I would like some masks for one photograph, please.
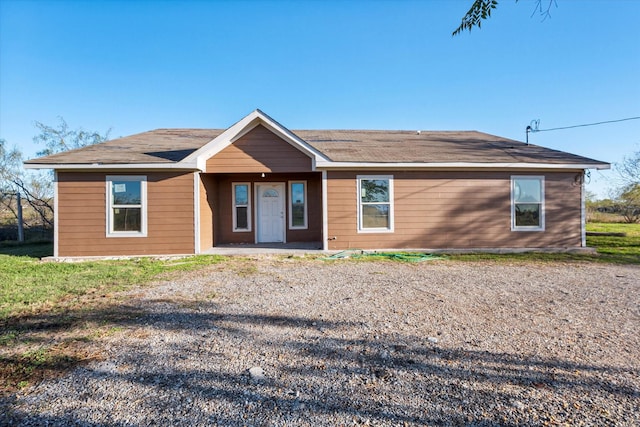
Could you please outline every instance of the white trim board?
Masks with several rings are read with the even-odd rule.
[[[600,167],[587,164],[560,164],[538,163],[484,163],[462,162],[433,163],[415,162],[399,162],[393,163],[371,162],[318,162],[316,166],[319,169],[351,169],[355,170],[362,169],[441,169],[445,170],[450,169],[459,169],[463,170],[492,168],[497,169],[529,169],[533,170],[548,169],[574,170],[595,169],[609,169],[609,165]]]
[[[116,169],[139,170],[150,171],[167,169],[192,172],[198,170],[195,163],[186,163],[179,162],[175,163],[130,163],[124,164],[120,163],[116,164],[91,163],[77,164],[48,164],[42,163],[38,164],[32,163],[27,163],[23,164],[25,169],[53,169],[62,171],[67,170],[81,171],[84,170],[89,172],[97,170],[112,170]]]

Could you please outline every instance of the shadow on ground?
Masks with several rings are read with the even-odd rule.
[[[321,318],[231,313],[209,301],[183,306],[165,301],[155,301],[146,312],[131,305],[109,306],[94,310],[12,318],[2,325],[3,333],[30,334],[32,340],[42,340],[85,322],[102,322],[119,329],[127,336],[127,350],[114,358],[100,358],[69,360],[56,367],[57,361],[49,368],[64,371],[75,366],[70,375],[38,387],[25,397],[7,394],[2,398],[0,424],[121,426],[126,425],[320,425],[371,424],[378,425],[533,425],[569,423],[633,425],[638,419],[637,407],[640,397],[637,378],[640,372],[535,356],[525,358],[507,353],[448,347],[428,338],[403,334],[379,334],[360,322],[328,322]],[[254,365],[264,369],[264,379],[251,378],[247,370]],[[19,364],[22,354],[2,358],[2,365]],[[57,403],[53,410],[46,410],[52,401]]]

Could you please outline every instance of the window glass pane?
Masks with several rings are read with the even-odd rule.
[[[389,213],[389,205],[383,204],[372,204],[368,205],[362,205],[362,228],[390,228]]]
[[[276,190],[272,189],[269,189],[265,191],[264,192],[262,196],[262,197],[267,198],[275,198],[279,196],[279,194]]]
[[[116,181],[112,181],[112,197],[114,205],[137,205],[141,204],[141,181]]]
[[[528,202],[541,203],[541,184],[540,180],[536,179],[516,179],[514,191],[515,191],[515,202]]]
[[[361,179],[361,201],[366,203],[367,202],[389,202],[389,180],[373,180]]]
[[[305,227],[304,208],[304,203],[292,203],[292,227]]]
[[[141,232],[141,208],[113,208],[113,231],[134,231]]]
[[[236,228],[239,229],[248,229],[248,208],[246,207],[236,207]]]
[[[305,227],[305,216],[304,183],[291,183],[291,227]]]
[[[292,226],[295,227],[304,227],[305,225],[304,212],[304,205],[300,204],[294,204],[292,207]]]
[[[540,213],[541,205],[537,204],[516,204],[515,209],[515,226],[541,226],[540,221]]]
[[[246,185],[236,185],[235,188],[235,201],[236,205],[247,205],[248,203],[248,186]]]
[[[302,183],[292,183],[291,185],[292,199],[292,203],[297,204],[304,204],[304,184]]]

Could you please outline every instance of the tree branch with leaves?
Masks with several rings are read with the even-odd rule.
[[[491,12],[498,7],[498,0],[475,0],[470,8],[464,16],[460,25],[453,31],[452,36],[456,36],[465,30],[471,31],[474,27],[481,28],[482,22],[491,17]],[[532,15],[539,13],[543,20],[551,17],[550,13],[552,5],[557,5],[556,0],[536,0],[536,6]]]

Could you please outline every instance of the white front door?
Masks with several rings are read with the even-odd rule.
[[[282,183],[267,183],[263,184],[257,184],[257,239],[258,243],[284,242],[285,218],[285,185]]]

